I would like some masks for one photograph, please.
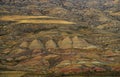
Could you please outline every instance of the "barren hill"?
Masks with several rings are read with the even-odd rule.
[[[56,72],[54,73],[70,74],[70,73],[74,74],[82,72],[90,72],[88,71],[97,72],[102,71],[106,72],[107,70],[118,72],[120,71],[119,63],[120,64],[120,36],[120,0],[0,0],[0,68],[5,69],[23,71],[29,71],[42,73],[51,73]]]

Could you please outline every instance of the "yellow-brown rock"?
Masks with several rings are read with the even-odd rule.
[[[37,40],[33,40],[29,46],[30,51],[31,50],[38,49],[44,49],[44,47],[41,41]]]
[[[28,42],[22,42],[20,45],[21,48],[28,48]]]
[[[72,42],[71,38],[67,37],[65,38],[61,41],[57,42],[59,43],[59,48],[63,49],[67,49],[72,48]]]
[[[56,43],[52,40],[48,40],[50,41],[47,41],[45,45],[46,49],[50,49],[48,48],[52,49],[56,49],[57,47]]]

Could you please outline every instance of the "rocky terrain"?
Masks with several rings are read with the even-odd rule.
[[[27,71],[30,72],[38,72],[42,74],[54,73],[57,74],[78,74],[82,72],[120,72],[120,16],[120,1],[118,0],[62,0],[0,0],[0,69],[7,70]],[[119,73],[116,74],[119,75]]]

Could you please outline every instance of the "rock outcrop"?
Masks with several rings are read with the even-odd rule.
[[[22,42],[20,45],[21,48],[28,48],[28,42]]]
[[[38,49],[44,49],[44,46],[41,41],[37,40],[33,40],[29,46],[30,51],[31,50]]]
[[[72,38],[73,44],[73,48],[84,49],[97,48],[97,47],[88,43],[83,39],[82,38],[78,38],[78,36],[76,36]]]
[[[47,41],[45,45],[46,49],[56,49],[57,47],[56,43],[52,40],[48,40],[50,41]]]
[[[73,48],[83,48],[83,45],[82,40],[80,40],[76,35],[73,39],[72,37],[73,44]]]
[[[22,48],[27,48],[27,47],[31,50],[35,50],[38,49],[36,50],[47,49],[58,49],[56,48],[61,49],[69,49],[73,48],[78,49],[88,49],[97,48],[97,47],[91,44],[87,43],[84,39],[80,38],[78,36],[72,37],[74,38],[67,37],[62,40],[59,40],[57,44],[54,40],[48,40],[45,44],[45,45],[42,44],[44,43],[38,40],[33,40],[29,46],[30,47],[28,47],[28,43],[27,42],[23,42],[20,46]]]
[[[18,49],[13,53],[15,54],[18,55],[16,54],[24,53],[27,51],[24,49],[18,48],[20,49]]]
[[[59,41],[59,48],[63,49],[67,49],[72,48],[72,41],[70,37],[67,37],[65,38],[61,41]]]

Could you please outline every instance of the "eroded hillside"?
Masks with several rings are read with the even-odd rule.
[[[120,4],[120,0],[87,0],[0,0],[0,68],[9,70],[28,71],[37,71],[41,73],[53,73],[74,74],[82,72],[91,72],[89,71],[96,72],[111,71],[120,72],[120,65],[119,67],[120,61],[119,59],[120,57],[120,7],[119,9]]]

